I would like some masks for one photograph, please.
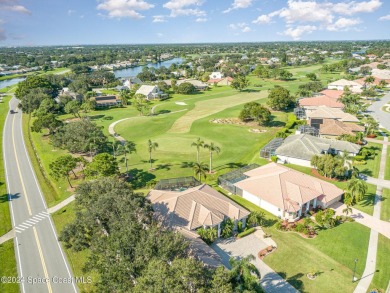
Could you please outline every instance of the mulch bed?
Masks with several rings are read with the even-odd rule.
[[[348,180],[340,180],[336,178],[329,178],[322,175],[318,173],[318,171],[316,169],[312,168],[311,171],[314,176],[324,180],[331,181],[341,182],[345,182]]]

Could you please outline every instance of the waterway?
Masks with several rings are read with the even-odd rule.
[[[128,77],[132,77],[137,76],[138,73],[142,72],[143,67],[147,66],[150,67],[157,68],[155,69],[165,66],[163,67],[169,68],[173,63],[179,64],[183,63],[183,59],[181,58],[174,58],[169,60],[168,60],[158,63],[150,63],[144,66],[140,66],[123,69],[117,70],[114,71],[115,76],[118,78]]]
[[[21,81],[25,80],[25,78],[14,78],[12,79],[4,80],[0,81],[0,89],[5,88],[5,87],[14,85],[20,82]]]

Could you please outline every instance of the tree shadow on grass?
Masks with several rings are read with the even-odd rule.
[[[106,116],[103,114],[100,115],[95,115],[89,116],[89,119],[92,121],[99,120],[103,118],[104,117]]]
[[[193,168],[193,167],[195,163],[193,162],[182,162],[181,164],[181,168]]]
[[[166,114],[172,112],[170,110],[162,109],[164,110],[160,110],[156,113],[154,114],[157,115]]]
[[[129,175],[129,177],[130,183],[133,189],[136,189],[141,188],[146,186],[148,182],[153,180],[157,177],[153,174],[148,172],[141,169],[134,168],[134,169],[129,170],[130,177]]]
[[[362,200],[358,202],[358,205],[364,207],[368,206],[372,206],[374,205],[375,197],[376,196],[375,193],[370,193],[366,194]]]
[[[238,163],[231,162],[229,163],[217,166],[213,168],[214,171],[218,171],[226,169],[234,169],[241,168],[247,165],[248,164]]]
[[[8,202],[10,197],[11,199],[12,200],[20,198],[20,193],[16,193],[14,194],[4,194],[0,196],[0,204],[3,203]]]
[[[281,121],[275,120],[274,119],[278,118],[274,115],[271,115],[271,119],[270,122],[267,123],[267,127],[283,127],[287,124],[286,123]]]
[[[372,170],[371,170],[367,168],[364,169],[359,171],[359,173],[361,173],[368,176],[372,177],[373,173]]]
[[[165,170],[169,171],[171,169],[172,165],[173,164],[169,164],[170,163],[166,164],[160,164],[156,166],[155,170]]]
[[[301,293],[305,293],[308,292],[304,290],[304,284],[302,280],[301,281],[302,277],[305,277],[305,274],[301,273],[298,273],[290,277],[287,277],[287,274],[284,272],[276,272],[284,279],[295,288],[301,292]]]

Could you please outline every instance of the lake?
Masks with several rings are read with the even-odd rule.
[[[137,76],[138,73],[142,72],[142,68],[146,66],[150,67],[159,68],[165,66],[163,67],[169,68],[173,63],[179,64],[183,63],[183,59],[181,58],[175,58],[168,60],[158,63],[150,63],[144,66],[140,66],[129,68],[117,70],[114,71],[115,77],[119,78],[124,77],[132,77]]]
[[[5,88],[5,87],[14,85],[20,82],[21,81],[25,80],[25,78],[13,78],[11,79],[0,81],[0,89]]]

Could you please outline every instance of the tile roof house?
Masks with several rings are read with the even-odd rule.
[[[344,122],[359,122],[359,119],[351,114],[343,112],[341,109],[337,108],[333,108],[325,106],[318,106],[317,108],[311,111],[306,111],[306,117],[310,120],[310,124],[312,124],[312,120],[317,119],[333,119],[338,120]]]
[[[358,154],[362,146],[345,141],[317,137],[307,134],[297,134],[288,136],[283,142],[275,151],[278,158],[278,162],[285,163],[289,163],[309,167],[311,167],[311,158],[315,155],[328,154],[326,153],[335,154],[346,152],[353,156]]]
[[[188,82],[186,83],[190,83],[198,90],[205,90],[208,86],[207,84],[202,82],[202,81],[194,79],[184,79],[180,80],[177,80],[177,83],[176,83],[178,86],[183,83]]]
[[[343,96],[344,91],[342,90],[326,89],[320,92],[321,94],[337,100],[337,99],[341,98],[342,94]]]
[[[338,99],[333,98],[323,95],[323,96],[304,98],[300,99],[299,102],[300,107],[302,107],[306,109],[315,109],[319,106],[326,106],[332,108],[337,108],[341,109],[344,108],[344,104],[338,101],[336,100]]]
[[[228,77],[217,79],[210,79],[206,82],[209,84],[226,85],[231,85],[231,84],[234,79],[232,77],[228,76]]]
[[[344,90],[345,87],[349,88],[351,92],[355,93],[359,93],[362,92],[362,86],[358,83],[354,81],[350,81],[345,79],[341,79],[334,82],[328,84],[328,89]]]
[[[152,203],[155,212],[162,220],[164,224],[176,228],[182,228],[191,231],[195,230],[201,227],[217,227],[219,236],[221,232],[221,223],[227,218],[233,219],[237,224],[237,221],[242,221],[245,227],[246,218],[251,213],[222,194],[205,184],[202,184],[197,186],[186,189],[170,190],[162,190],[154,189],[150,191],[147,197]]]
[[[355,136],[356,132],[363,132],[365,131],[365,127],[354,123],[345,123],[337,120],[331,119],[323,119],[323,123],[321,125],[320,123],[319,132],[320,136],[324,138],[334,138],[344,134],[352,135]]]
[[[278,217],[292,221],[298,220],[303,214],[318,206],[325,208],[340,200],[344,191],[330,183],[275,163],[271,163],[244,173],[246,178],[234,184],[237,189],[237,193],[245,199],[268,211]]]

